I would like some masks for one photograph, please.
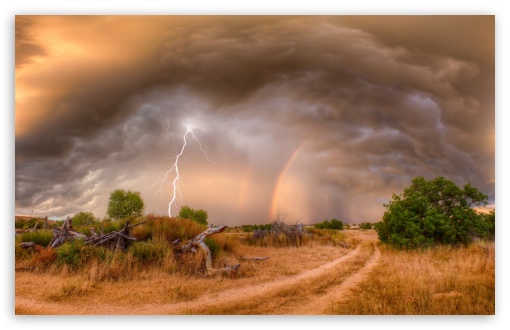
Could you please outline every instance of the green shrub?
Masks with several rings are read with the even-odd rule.
[[[97,220],[94,216],[92,212],[80,212],[78,213],[72,217],[72,223],[74,228],[76,228],[84,226],[91,225],[97,222]]]
[[[55,249],[57,257],[56,260],[58,266],[68,265],[71,269],[76,270],[86,265],[87,261],[94,253],[94,248],[90,247],[84,245],[82,240],[72,240],[74,241],[67,242]]]
[[[37,218],[32,218],[28,220],[18,219],[15,220],[15,228],[18,229],[25,229],[25,230],[34,228],[36,223],[39,223],[38,228],[42,228],[42,225],[44,222],[45,221]]]
[[[44,247],[48,246],[53,236],[52,232],[49,230],[37,230],[39,231],[24,233],[20,235],[19,234],[19,238],[20,242],[33,242],[38,245],[44,246]]]
[[[359,228],[362,229],[372,229],[373,227],[372,223],[368,222],[364,222],[360,224]]]
[[[219,256],[223,253],[223,250],[218,242],[217,242],[211,237],[207,237],[206,239],[205,237],[204,243],[209,247],[213,259]]]
[[[421,176],[412,180],[412,185],[404,190],[403,195],[394,195],[389,203],[384,205],[386,209],[382,221],[375,226],[381,241],[402,249],[411,249],[430,246],[437,244],[468,244],[476,237],[487,237],[490,232],[490,220],[475,212],[472,207],[476,205],[486,205],[489,198],[468,183],[461,189],[451,181],[441,177],[428,181]]]
[[[332,219],[329,221],[330,220],[326,220],[320,223],[315,224],[314,227],[314,228],[321,229],[328,229],[343,230],[343,226],[344,226],[343,222],[336,219]]]
[[[195,210],[188,206],[185,205],[181,207],[178,217],[180,218],[192,220],[199,224],[208,225],[207,220],[208,216],[207,211],[201,210],[202,209],[196,210]]]
[[[168,249],[166,243],[150,240],[146,242],[136,242],[130,246],[129,250],[137,260],[144,264],[150,264],[157,265],[162,264],[166,256]]]

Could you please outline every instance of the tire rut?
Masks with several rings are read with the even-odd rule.
[[[359,285],[373,268],[378,264],[380,257],[380,250],[374,243],[373,245],[374,251],[363,267],[355,273],[346,278],[341,284],[328,288],[327,292],[319,296],[312,297],[303,305],[297,306],[291,310],[286,310],[284,314],[310,315],[327,314],[331,314],[333,303],[337,303],[347,298],[351,290]]]

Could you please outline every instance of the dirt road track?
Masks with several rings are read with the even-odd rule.
[[[360,246],[345,255],[311,270],[277,280],[257,285],[252,285],[226,290],[212,295],[200,297],[196,299],[185,302],[166,304],[144,304],[128,306],[123,306],[107,304],[96,304],[92,306],[66,305],[66,314],[104,314],[125,315],[129,314],[142,315],[152,315],[185,314],[189,311],[220,304],[222,305],[262,298],[270,292],[291,286],[301,281],[315,278],[327,273],[335,267],[359,254]],[[305,306],[300,306],[296,309],[287,311],[283,310],[281,314],[321,314],[325,312],[331,301],[340,299],[351,288],[359,284],[363,278],[377,263],[380,253],[374,244],[374,252],[363,268],[351,275],[339,285],[328,289],[325,294],[311,298]],[[30,305],[42,303],[23,298],[16,298],[16,310],[30,311]],[[44,302],[46,314],[61,314],[61,305],[57,303]]]
[[[349,277],[339,285],[328,289],[327,293],[324,294],[311,299],[306,304],[298,306],[292,310],[286,310],[284,314],[310,315],[327,314],[331,314],[331,309],[332,303],[337,303],[349,297],[349,291],[359,285],[367,274],[377,265],[380,257],[380,251],[374,243],[374,252],[363,268],[358,271]]]

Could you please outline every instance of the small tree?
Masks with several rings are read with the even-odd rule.
[[[144,203],[141,197],[139,192],[126,191],[119,189],[112,192],[109,201],[107,213],[110,218],[117,220],[124,218],[133,216],[136,217],[141,216],[143,213]]]
[[[460,243],[467,244],[475,237],[486,237],[489,233],[490,217],[484,222],[484,217],[473,210],[473,206],[486,205],[489,198],[468,183],[461,189],[451,181],[441,177],[428,181],[422,177],[418,177],[412,180],[412,185],[404,190],[403,195],[394,195],[389,203],[384,205],[386,209],[382,222],[377,223],[375,227],[382,242],[388,243],[399,248],[415,248],[440,244],[453,244]]]
[[[200,224],[207,225],[207,220],[208,216],[207,211],[201,210],[202,209],[196,210],[195,210],[188,206],[185,205],[181,207],[178,217],[181,218],[188,219],[196,222]]]
[[[78,227],[93,224],[96,220],[92,212],[79,212],[72,217],[72,222],[74,227]]]

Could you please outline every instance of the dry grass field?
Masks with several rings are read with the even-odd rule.
[[[121,314],[309,314],[494,314],[495,282],[494,244],[477,243],[461,248],[440,247],[424,251],[396,251],[379,244],[375,231],[344,230],[341,237],[352,246],[347,248],[312,240],[299,247],[265,247],[241,243],[240,234],[226,233],[215,235],[218,244],[229,248],[216,257],[215,264],[241,262],[241,267],[236,277],[207,277],[175,271],[175,262],[169,257],[156,265],[136,261],[132,251],[122,256],[112,254],[105,263],[94,259],[78,270],[52,265],[45,267],[27,268],[28,259],[16,258],[15,314]],[[239,261],[239,255],[247,257],[271,257],[263,261]],[[40,262],[53,258],[50,251],[42,251],[38,256]]]
[[[438,247],[424,251],[395,251],[382,247],[380,266],[375,268],[360,285],[355,288],[349,296],[333,305],[328,314],[364,314],[415,315],[428,314],[441,315],[462,314],[495,315],[495,247],[493,242],[488,244],[480,243],[472,243],[469,247],[454,248],[447,246]]]

